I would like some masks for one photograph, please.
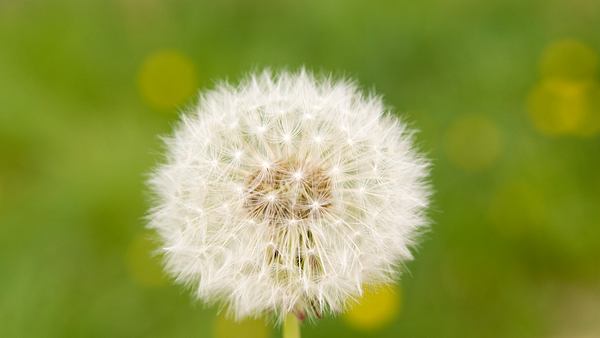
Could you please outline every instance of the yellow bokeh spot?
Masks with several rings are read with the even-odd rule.
[[[148,237],[148,234],[139,234],[131,242],[127,251],[126,258],[128,270],[134,281],[142,286],[153,287],[161,286],[166,284],[166,279],[163,274],[159,259],[154,253],[156,247]]]
[[[390,323],[397,317],[400,312],[401,305],[400,288],[389,286],[374,288],[367,288],[362,296],[343,316],[346,322],[351,326],[357,329],[368,331],[379,329]]]
[[[528,98],[528,107],[529,115],[536,129],[547,135],[562,135],[560,134],[587,136],[592,135],[600,131],[600,85],[597,79],[599,63],[599,56],[594,50],[577,40],[568,39],[555,42],[548,46],[540,60],[542,80],[532,90]]]
[[[553,78],[567,80],[574,80],[578,81],[591,79],[596,75],[598,68],[598,56],[593,49],[579,41],[570,39],[556,41],[549,45],[544,52],[541,61],[541,72],[543,78]]]
[[[195,93],[197,86],[197,78],[196,69],[192,61],[186,55],[174,50],[162,50],[147,56],[142,65],[139,72],[138,83],[141,94],[144,100],[151,106],[158,109],[168,109],[173,108],[183,103]]]
[[[533,89],[529,96],[528,103],[529,115],[536,129],[548,135],[569,134],[586,136],[594,134],[600,130],[600,87],[597,82],[587,81],[577,81],[558,79],[545,79]]]
[[[215,320],[213,330],[214,334],[214,338],[267,338],[271,336],[271,331],[269,326],[262,320],[252,319],[248,319],[238,322],[232,320],[220,314]]]
[[[490,167],[498,158],[502,149],[502,140],[500,132],[494,124],[483,116],[467,116],[459,119],[452,124],[447,132],[445,140],[445,150],[450,161],[457,166],[463,169],[471,171],[481,170]]]

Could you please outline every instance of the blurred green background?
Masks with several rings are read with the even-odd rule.
[[[303,327],[303,337],[600,337],[600,4],[597,0],[397,1],[279,1],[39,0],[0,0],[0,337],[278,337],[280,332],[256,322],[235,324],[217,314],[217,310],[192,301],[188,293],[162,276],[143,219],[149,201],[143,179],[161,156],[159,135],[168,133],[177,119],[177,111],[194,103],[197,88],[210,88],[218,79],[238,80],[251,69],[298,67],[354,77],[367,90],[376,90],[419,131],[418,144],[434,161],[432,182],[436,191],[430,215],[434,223],[397,287],[369,296],[348,314]]]

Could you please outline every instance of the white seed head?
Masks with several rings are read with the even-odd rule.
[[[315,77],[304,71],[274,75],[268,72],[250,76],[236,87],[224,83],[203,94],[197,109],[183,116],[173,135],[167,139],[167,158],[152,175],[150,184],[157,199],[149,217],[149,227],[156,230],[162,242],[166,269],[177,281],[191,287],[199,298],[207,302],[224,304],[236,318],[274,313],[279,319],[291,312],[310,317],[319,317],[324,312],[341,312],[350,300],[360,295],[364,285],[392,282],[398,276],[400,264],[411,258],[410,248],[426,221],[424,210],[428,203],[427,175],[428,163],[413,150],[410,130],[394,117],[388,114],[379,98],[361,94],[353,83]]]

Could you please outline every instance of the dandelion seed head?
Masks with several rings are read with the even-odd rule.
[[[425,211],[429,194],[427,183],[428,163],[413,148],[412,133],[405,125],[386,111],[380,98],[363,95],[352,82],[315,77],[304,70],[296,73],[263,73],[251,75],[237,86],[222,84],[202,95],[196,108],[183,116],[172,136],[166,140],[167,154],[165,162],[156,169],[148,183],[157,198],[149,216],[149,227],[155,229],[162,242],[166,271],[178,282],[190,287],[198,298],[209,303],[223,304],[238,319],[272,313],[281,320],[290,311],[312,319],[327,312],[336,313],[343,311],[352,299],[360,296],[365,285],[391,283],[398,277],[402,263],[412,258],[410,251],[420,230],[426,225]]]

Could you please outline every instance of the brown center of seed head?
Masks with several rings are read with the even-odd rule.
[[[247,195],[245,207],[249,214],[255,219],[273,224],[283,224],[307,219],[320,217],[332,204],[332,180],[322,168],[312,165],[303,165],[295,161],[286,160],[273,163],[267,168],[261,168],[250,175],[246,181]]]

